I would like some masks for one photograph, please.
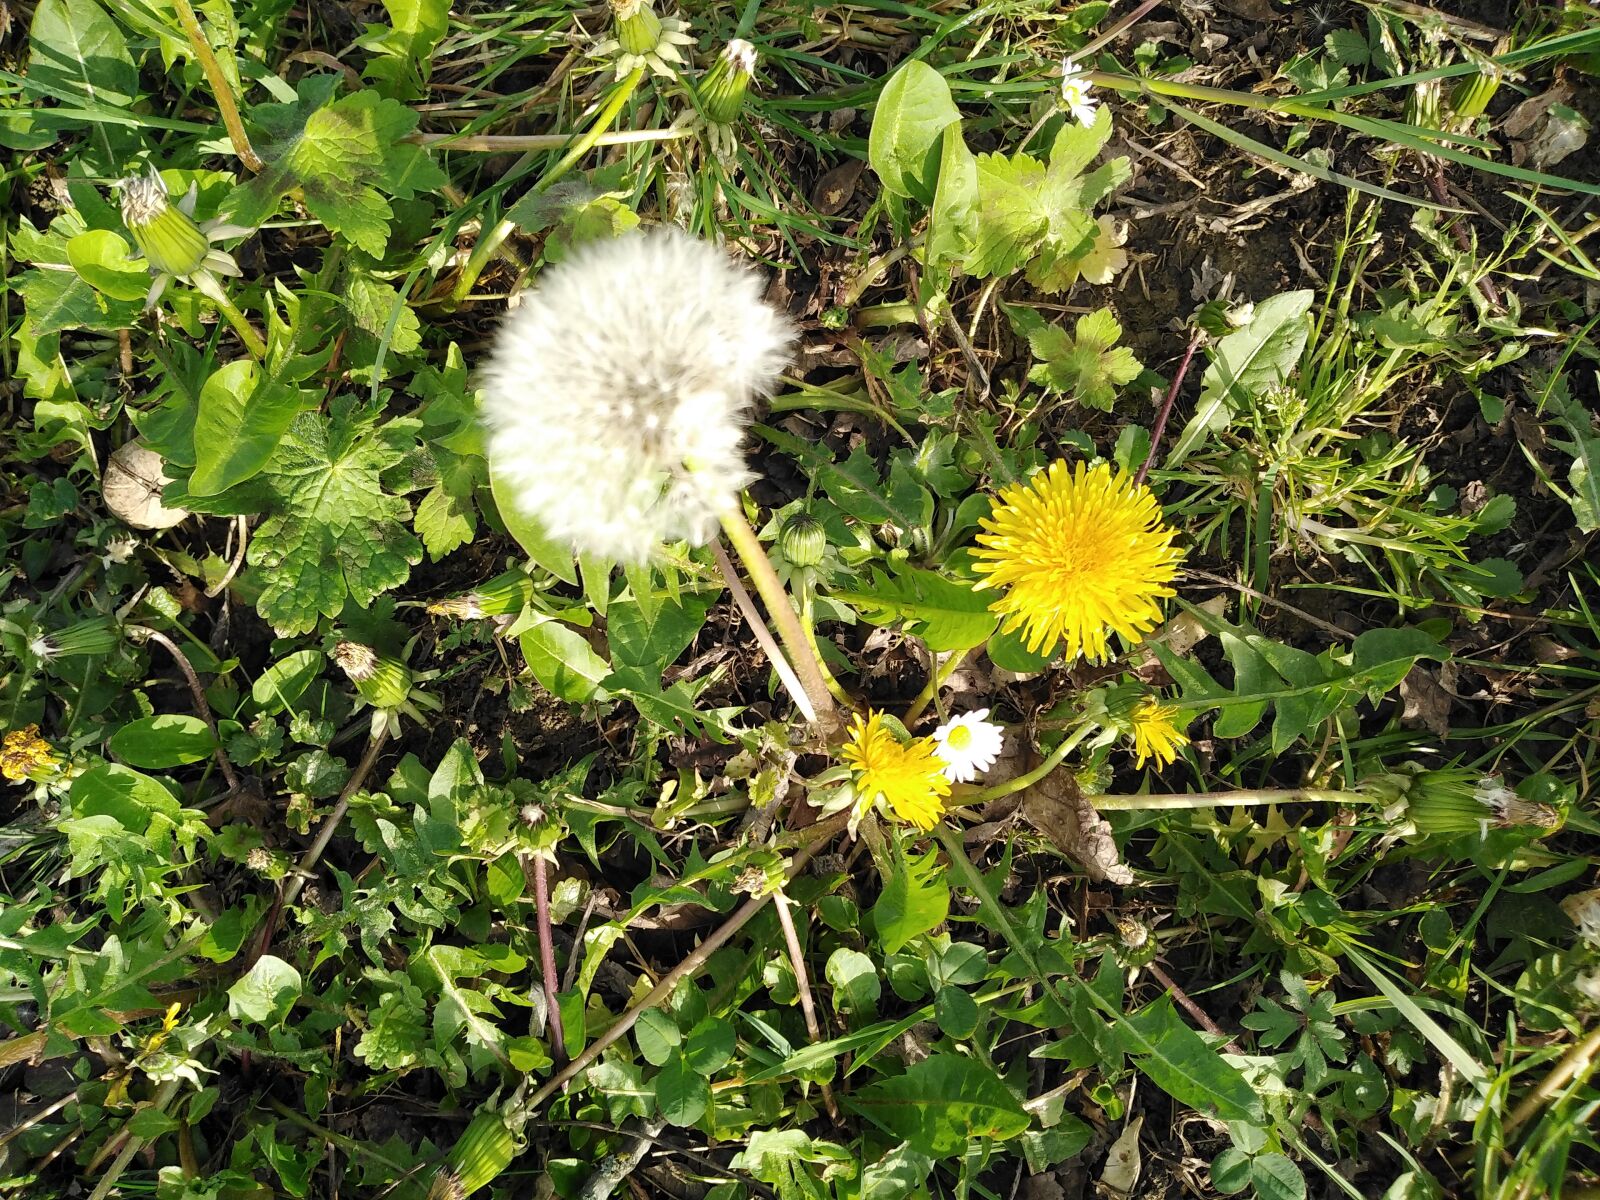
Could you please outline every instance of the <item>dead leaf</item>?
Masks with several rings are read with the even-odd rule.
[[[1272,6],[1271,0],[1215,0],[1217,7],[1233,15],[1251,20],[1264,21],[1275,21],[1283,19],[1287,14],[1275,10]]]
[[[1083,867],[1092,881],[1128,886],[1134,882],[1133,873],[1121,860],[1109,825],[1082,794],[1069,770],[1059,768],[1024,792],[1021,812],[1024,817],[1061,851]]]
[[[846,206],[854,194],[857,182],[866,163],[859,159],[851,159],[827,172],[817,179],[812,189],[810,200],[816,210],[826,215],[836,215]]]
[[[1140,1114],[1129,1122],[1110,1148],[1098,1185],[1101,1193],[1118,1200],[1131,1196],[1138,1182],[1142,1167],[1139,1138],[1144,1117]]]
[[[1434,673],[1419,665],[1413,667],[1401,681],[1399,690],[1403,703],[1401,722],[1414,726],[1419,724],[1443,739],[1450,731],[1450,715],[1453,699]]]
[[[118,448],[107,462],[102,481],[103,497],[108,510],[127,525],[143,529],[163,529],[176,525],[190,515],[187,510],[166,508],[161,502],[161,490],[172,480],[164,474],[162,457],[141,442],[133,441]]]

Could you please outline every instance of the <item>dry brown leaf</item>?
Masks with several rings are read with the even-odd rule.
[[[1142,1167],[1142,1158],[1139,1146],[1139,1137],[1144,1117],[1140,1114],[1129,1122],[1110,1148],[1098,1186],[1103,1195],[1119,1200],[1131,1196],[1138,1183]]]
[[[1060,850],[1082,866],[1094,882],[1108,882],[1120,886],[1132,885],[1134,874],[1121,860],[1109,825],[1082,794],[1070,772],[1059,768],[1025,791],[1021,810],[1025,818]]]
[[[1441,738],[1446,737],[1450,729],[1450,715],[1453,699],[1434,673],[1419,665],[1413,667],[1401,681],[1399,689],[1403,704],[1401,723],[1413,725],[1419,724]]]
[[[141,529],[163,529],[176,525],[190,515],[187,510],[167,508],[160,503],[161,491],[172,480],[164,474],[162,457],[142,443],[135,441],[124,444],[109,457],[103,476],[103,498],[109,511],[126,524]]]

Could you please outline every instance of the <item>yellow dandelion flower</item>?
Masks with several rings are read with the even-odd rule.
[[[1166,766],[1175,761],[1178,751],[1189,744],[1189,739],[1174,723],[1173,718],[1180,712],[1177,707],[1161,705],[1155,698],[1146,696],[1136,704],[1130,715],[1137,767],[1143,767],[1148,760],[1154,759],[1159,766]]]
[[[51,769],[60,763],[49,744],[40,737],[38,724],[31,724],[26,727],[8,732],[0,744],[0,775],[13,782],[22,782],[34,774]]]
[[[880,713],[871,713],[865,720],[857,713],[851,726],[851,740],[840,751],[840,757],[854,772],[854,785],[860,809],[882,802],[896,818],[925,831],[932,829],[944,812],[944,801],[952,787],[931,738],[914,738],[908,743],[901,743]]]
[[[1134,644],[1162,620],[1158,599],[1176,594],[1167,584],[1174,578],[1184,552],[1172,544],[1176,533],[1164,524],[1157,501],[1148,488],[1104,464],[1089,468],[1080,463],[1074,472],[1060,459],[1029,481],[1003,489],[976,540],[974,568],[986,577],[976,586],[1004,590],[989,608],[1005,617],[1005,631],[1024,630],[1029,651],[1050,653],[1062,639],[1069,662],[1081,654],[1096,662],[1108,658],[1108,635],[1113,631]]]

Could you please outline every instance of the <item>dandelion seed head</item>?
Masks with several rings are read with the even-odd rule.
[[[1550,805],[1526,801],[1505,785],[1498,777],[1485,775],[1479,778],[1474,789],[1474,798],[1482,807],[1492,813],[1492,823],[1501,828],[1532,826],[1548,830],[1553,829],[1560,823],[1560,813]]]
[[[159,172],[152,168],[144,174],[131,176],[120,181],[122,217],[125,223],[130,229],[148,224],[164,213],[169,205],[169,192]]]
[[[722,52],[721,56],[747,76],[753,76],[757,63],[757,51],[753,44],[743,39],[735,38],[729,40]]]
[[[1560,908],[1576,927],[1581,940],[1593,947],[1600,947],[1600,889],[1592,889],[1568,897],[1561,902]]]
[[[771,393],[789,359],[795,332],[789,320],[764,302],[759,276],[729,260],[717,247],[676,230],[661,229],[588,244],[542,274],[536,287],[505,320],[482,378],[491,462],[517,507],[553,537],[595,556],[624,563],[645,562],[666,542],[706,543],[750,476],[740,449],[753,398]]]

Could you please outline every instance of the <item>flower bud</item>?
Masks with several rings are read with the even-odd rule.
[[[728,124],[734,121],[742,108],[749,83],[753,77],[757,59],[757,53],[752,43],[737,38],[729,41],[702,80],[700,87],[701,108],[707,119],[716,124]]]
[[[123,180],[121,207],[124,222],[139,249],[154,271],[182,278],[197,273],[205,263],[210,250],[210,240],[193,219],[171,203],[166,186],[159,172],[152,169],[144,175]]]
[[[1501,83],[1497,72],[1481,72],[1463,79],[1454,89],[1450,98],[1450,106],[1456,116],[1463,119],[1472,119],[1483,115]]]
[[[504,1172],[520,1151],[519,1143],[499,1111],[491,1108],[478,1112],[449,1153],[446,1166],[440,1170],[429,1193],[430,1200],[463,1200],[489,1184]]]
[[[466,594],[428,604],[427,612],[433,615],[454,617],[460,619],[475,619],[492,616],[506,616],[519,613],[533,594],[532,580],[526,572],[520,569],[513,569],[498,576]]]
[[[801,512],[793,515],[786,521],[780,536],[780,548],[784,557],[796,567],[815,567],[821,563],[827,546],[826,532],[818,519],[808,513]]]
[[[612,0],[616,36],[623,53],[631,55],[647,55],[657,50],[662,41],[662,22],[650,5],[650,0]]]
[[[62,629],[36,635],[30,642],[30,650],[41,660],[48,661],[64,657],[100,655],[110,652],[120,640],[117,628],[107,617],[92,617],[75,623]]]

